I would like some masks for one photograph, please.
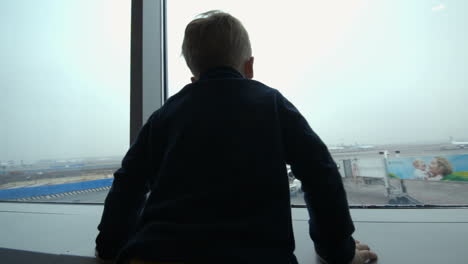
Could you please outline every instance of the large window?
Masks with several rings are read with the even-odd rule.
[[[326,143],[340,169],[351,205],[422,204],[449,205],[468,204],[468,108],[464,106],[468,97],[468,37],[463,30],[468,24],[466,16],[468,4],[465,0],[447,1],[414,0],[376,1],[369,0],[351,1],[255,1],[242,0],[234,1],[207,0],[203,1],[183,1],[167,0],[168,86],[169,95],[175,94],[190,81],[191,75],[181,55],[181,47],[185,26],[198,14],[215,9],[226,11],[240,19],[249,32],[255,59],[255,79],[279,90],[297,106],[313,128]],[[299,183],[291,173],[291,194],[293,204],[303,204]]]
[[[2,38],[0,45],[0,85],[1,89],[0,104],[0,199],[22,197],[26,200],[32,196],[45,201],[102,201],[105,196],[105,189],[112,177],[129,145],[130,85],[130,0],[84,0],[74,1],[52,0],[37,1],[33,0],[17,0],[0,2],[0,31]],[[87,191],[86,196],[64,199],[60,195]],[[94,199],[90,189],[101,191]],[[78,183],[87,183],[81,187]]]
[[[449,205],[468,204],[468,130],[466,102],[468,77],[468,38],[463,30],[468,24],[465,15],[468,5],[464,0],[445,1],[406,0],[386,1],[295,1],[289,4],[272,1],[225,1],[215,0],[191,1],[171,0],[167,1],[166,16],[160,16],[159,1],[145,1],[142,29],[141,79],[142,95],[135,107],[141,109],[142,123],[158,106],[164,80],[170,97],[190,81],[191,75],[181,55],[181,47],[185,25],[198,14],[215,9],[227,11],[240,19],[249,32],[255,58],[255,79],[279,90],[293,102],[328,146],[340,170],[350,203],[354,205],[420,204]],[[112,177],[128,147],[130,115],[130,0],[88,0],[72,1],[50,0],[39,1],[17,0],[0,3],[0,31],[4,39],[0,44],[2,60],[0,66],[0,124],[0,199],[72,202],[102,202],[112,181]],[[289,173],[292,204],[303,204],[299,180]],[[162,45],[166,42],[167,75],[160,78]],[[164,36],[161,20],[166,19],[167,29]],[[133,127],[138,129],[139,121],[132,116]]]

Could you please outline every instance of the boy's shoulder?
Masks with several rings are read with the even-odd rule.
[[[284,97],[278,90],[267,85],[259,81],[247,79],[212,79],[210,80],[205,80],[199,81],[185,85],[181,90],[167,99],[161,107],[152,114],[152,119],[156,119],[160,120],[170,116],[187,102],[201,98],[208,100],[213,99],[216,93],[224,88],[229,89],[237,89],[244,90],[249,96],[258,97],[270,98],[270,100],[276,104],[279,102],[284,102]],[[218,87],[224,83],[227,87]]]
[[[261,82],[256,80],[246,79],[232,79],[229,78],[225,79],[217,79],[203,80],[199,81],[185,85],[180,91],[168,98],[162,107],[169,107],[173,104],[176,104],[185,99],[199,93],[214,93],[218,91],[224,91],[221,89],[252,89],[247,91],[253,94],[257,94],[259,93],[272,96],[282,95],[278,90],[267,85]],[[223,85],[227,87],[219,87]]]

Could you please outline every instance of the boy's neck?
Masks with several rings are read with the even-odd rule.
[[[244,78],[244,76],[238,71],[231,67],[227,66],[223,66],[219,67],[216,67],[202,73],[198,79],[199,80],[213,79],[228,78],[236,78],[234,79]]]

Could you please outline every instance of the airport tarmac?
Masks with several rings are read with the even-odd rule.
[[[383,155],[378,153],[388,150],[389,158],[400,157],[410,157],[446,155],[457,155],[468,154],[468,148],[459,148],[455,146],[448,144],[427,144],[423,145],[382,145],[376,146],[370,149],[352,149],[334,150],[330,151],[332,155],[335,159],[341,159],[359,157],[364,158],[383,158]],[[400,153],[395,153],[398,151]]]
[[[405,181],[408,195],[417,201],[421,204],[442,205],[468,205],[468,183],[447,183],[435,182],[413,181]],[[366,184],[360,183],[356,184],[345,179],[344,184],[347,195],[349,205],[354,206],[388,205],[390,200],[386,195],[387,191],[384,185],[376,184]],[[100,191],[77,194],[70,195],[54,198],[31,200],[34,202],[49,202],[72,203],[103,203],[109,191]],[[305,205],[301,192],[295,194],[291,195],[291,204],[296,205]]]
[[[348,196],[348,201],[350,205],[386,205],[389,200],[385,195],[386,191],[385,187],[382,185],[375,185],[355,184],[351,182],[344,181],[345,188]],[[70,195],[54,198],[48,198],[33,200],[35,202],[49,202],[72,203],[103,203],[107,195],[108,191],[97,191],[93,192]],[[294,205],[305,205],[301,192],[291,196],[291,203]]]
[[[373,205],[386,205],[389,203],[389,199],[386,195],[386,190],[384,185],[380,185],[355,184],[350,181],[344,180],[343,182],[347,196],[348,204],[352,206]],[[305,205],[302,193],[301,192],[291,195],[291,205]]]
[[[378,153],[387,149],[390,158],[397,157],[408,157],[468,154],[468,149],[461,149],[445,144],[433,144],[431,145],[398,145],[376,146],[375,148],[358,150],[354,149],[349,149],[333,151],[331,153],[333,157],[336,161],[351,159],[383,159],[383,155]],[[413,199],[421,204],[452,205],[468,205],[468,183],[458,182],[434,182],[405,180],[407,194]],[[347,193],[348,201],[350,205],[385,205],[389,203],[391,197],[387,197],[387,191],[383,183],[378,183],[368,184],[361,182],[356,182],[348,178],[343,178],[345,189]],[[103,203],[108,191],[96,191],[87,193],[68,195],[61,197],[57,197],[46,199],[38,199],[33,201],[42,202],[98,203]],[[295,205],[305,205],[300,193],[291,195],[291,202]],[[396,189],[400,188],[399,182],[392,183]]]
[[[108,192],[108,190],[104,190],[106,191],[99,191],[84,193],[75,194],[60,196],[62,197],[52,198],[48,198],[32,200],[31,202],[45,202],[66,203],[104,203],[106,197]]]
[[[405,180],[404,184],[407,190],[407,194],[422,204],[443,205],[468,205],[468,182],[455,182],[427,181],[409,180]]]

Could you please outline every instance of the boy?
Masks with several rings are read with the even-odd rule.
[[[278,264],[297,263],[293,252],[295,247],[292,226],[289,188],[286,164],[290,164],[292,171],[301,182],[310,216],[310,235],[314,242],[317,253],[328,263],[360,263],[377,257],[365,244],[356,244],[351,235],[354,229],[340,175],[326,147],[294,106],[277,91],[253,80],[253,59],[248,33],[237,19],[223,12],[209,11],[188,24],[182,47],[184,57],[193,75],[192,82],[171,98],[149,118],[123,160],[122,167],[116,172],[112,187],[107,197],[96,243],[97,256],[104,259],[117,259],[117,263],[149,261],[153,263],[259,263]],[[150,195],[145,203],[146,194],[150,191]]]

